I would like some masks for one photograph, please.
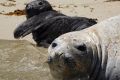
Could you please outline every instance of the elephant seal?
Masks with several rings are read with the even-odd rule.
[[[48,47],[54,39],[61,35],[62,34],[73,31],[77,30],[81,30],[85,28],[89,27],[97,23],[96,19],[94,19],[83,17],[71,17],[58,12],[59,11],[54,10],[51,5],[50,5],[48,1],[44,0],[36,0],[34,1],[33,1],[27,4],[25,9],[27,18],[27,20],[25,21],[16,28],[14,32],[14,37],[17,38],[24,37],[29,34],[32,33],[33,38],[35,42],[36,42],[38,46]]]
[[[26,5],[25,10],[27,19],[28,18],[30,18],[43,12],[47,11],[52,10],[52,7],[48,1],[44,0],[34,0],[32,1],[27,4]],[[56,11],[55,10],[55,12],[56,12]]]
[[[56,80],[120,80],[120,15],[108,19],[89,28],[83,29],[85,30],[71,32],[64,34],[54,40],[50,46],[48,50],[49,55],[48,59],[48,63],[51,71],[51,73]]]

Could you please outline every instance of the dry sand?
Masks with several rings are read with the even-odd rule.
[[[107,2],[104,0],[48,0],[52,5],[54,9],[63,13],[70,16],[77,16],[93,18],[97,18],[99,22],[107,18],[118,15],[120,14],[120,1],[113,1]],[[4,14],[12,12],[14,12],[14,10],[23,10],[25,6],[25,4],[29,2],[31,0],[0,0],[0,39],[10,39],[8,40],[14,39],[13,34],[14,29],[21,23],[26,20],[26,19],[25,15],[18,16],[14,15],[2,15]],[[31,34],[28,36],[22,39],[30,40],[28,41],[35,42],[32,39]]]

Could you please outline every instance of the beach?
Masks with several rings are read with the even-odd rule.
[[[39,47],[36,46],[31,34],[28,35],[23,38],[19,39],[20,40],[15,39],[13,34],[15,29],[24,21],[26,20],[26,17],[24,9],[25,9],[26,4],[33,0],[0,0],[0,80],[54,80],[52,76],[51,75],[48,64],[48,50],[47,48]],[[48,0],[54,9],[60,12],[69,16],[74,16],[91,18],[99,20],[98,21],[98,23],[110,17],[120,15],[120,0],[119,1],[113,0],[115,1],[97,0]],[[112,51],[116,53],[116,49],[117,49],[120,47],[116,48],[116,44],[115,47],[115,51]],[[108,47],[107,47],[108,49],[110,48]]]
[[[114,1],[98,0],[47,0],[50,2],[54,9],[62,13],[70,16],[74,16],[85,17],[91,18],[98,19],[98,22],[102,22],[101,21],[110,17],[119,15],[120,13],[120,1]],[[33,0],[0,0],[0,39],[15,40],[13,34],[13,33],[16,27],[24,21],[26,20],[26,17],[24,13],[21,12],[24,11],[25,5],[29,2]],[[35,43],[32,38],[31,34],[29,34],[29,35],[21,39],[22,40],[27,40],[33,43]],[[18,13],[15,13],[16,12]]]

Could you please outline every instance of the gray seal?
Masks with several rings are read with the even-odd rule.
[[[108,19],[104,21],[89,28],[79,31],[70,32],[60,36],[53,41],[48,50],[49,54],[48,62],[50,69],[51,73],[56,80],[120,80],[120,15]]]

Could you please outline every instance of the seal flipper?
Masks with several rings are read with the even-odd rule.
[[[18,27],[15,29],[15,31],[14,31],[14,38],[20,38],[20,37],[23,37],[31,33],[36,26],[38,26],[39,24],[42,23],[43,20],[43,18],[39,18],[40,16],[37,16],[37,15],[30,18],[22,23],[22,24],[19,25]],[[39,19],[38,19],[39,18]]]
[[[29,18],[17,27],[14,32],[14,37],[17,38],[23,37],[31,33],[33,30],[35,28],[42,23],[47,20],[49,20],[49,19],[58,15],[62,15],[64,14],[59,14],[55,12],[57,11],[47,11],[38,15],[32,16],[34,17]]]

